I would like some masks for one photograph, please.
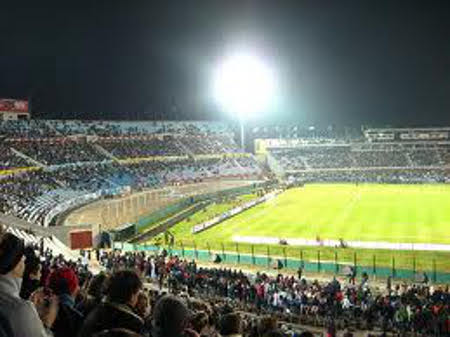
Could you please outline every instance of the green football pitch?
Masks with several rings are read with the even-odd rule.
[[[340,239],[349,240],[424,243],[450,243],[450,186],[440,185],[307,185],[302,188],[289,189],[274,199],[253,208],[204,232],[191,237],[200,240],[214,239],[231,240],[233,236],[256,236],[282,238],[301,238],[314,239],[318,236],[322,239]],[[190,235],[185,231],[182,235]],[[173,234],[177,234],[176,227]]]
[[[417,243],[450,244],[450,186],[442,185],[323,184],[311,184],[304,187],[290,189],[270,200],[198,234],[191,234],[191,227],[233,207],[233,203],[214,204],[173,227],[171,231],[178,242],[186,246],[195,246],[199,248],[210,247],[217,250],[223,246],[232,251],[235,245],[233,238],[237,236],[246,237],[292,238],[315,239],[319,237],[323,240],[332,239],[337,240],[341,238],[347,241],[380,241],[396,243]],[[381,264],[390,265],[393,254],[399,257],[399,265],[409,265],[412,255],[419,257],[419,263],[429,263],[431,258],[436,259],[439,270],[450,270],[450,252],[417,252],[365,249],[342,249],[338,252],[350,261],[352,251],[365,251],[367,262],[372,259],[372,254],[376,254]],[[332,248],[305,247],[305,253],[311,252],[313,257],[316,250],[321,249],[325,256],[331,259],[336,249]],[[298,247],[286,247],[290,256],[298,256]],[[273,245],[272,250],[275,254],[283,249],[280,245]],[[240,243],[242,251],[249,250],[249,245]],[[257,251],[263,253],[266,248],[255,245]]]

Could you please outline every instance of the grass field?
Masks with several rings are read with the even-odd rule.
[[[200,248],[207,246],[219,250],[222,244],[229,250],[235,250],[232,236],[261,236],[281,238],[302,238],[315,239],[318,235],[322,239],[336,239],[370,241],[406,242],[417,243],[450,243],[450,186],[440,185],[389,185],[317,184],[288,190],[272,200],[257,206],[199,234],[190,234],[192,226],[232,207],[232,203],[213,205],[177,225],[171,230],[178,242],[182,241],[186,247],[195,245]],[[434,259],[438,270],[450,272],[450,253],[440,252],[399,251],[364,249],[347,249],[303,247],[306,258],[315,259],[317,250],[321,250],[323,259],[333,259],[336,251],[341,261],[351,261],[354,252],[358,252],[360,264],[370,264],[375,254],[379,265],[391,265],[393,255],[397,259],[396,264],[398,268],[411,268],[411,258],[416,257],[417,268],[430,269],[430,261]],[[270,250],[275,254],[280,254],[285,247],[289,256],[299,257],[299,247],[273,245]],[[255,245],[255,253],[265,254],[266,250],[265,246]],[[240,252],[250,251],[250,244],[240,244]]]

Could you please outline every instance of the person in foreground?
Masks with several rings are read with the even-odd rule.
[[[159,299],[155,305],[153,316],[151,336],[154,337],[198,337],[199,335],[195,331],[188,328],[189,316],[189,311],[184,302],[172,295],[165,295]]]
[[[56,317],[56,312],[46,314],[43,321],[41,321],[35,306],[32,302],[23,299],[19,296],[25,267],[24,244],[22,240],[9,232],[0,237],[0,313],[8,322],[14,337],[43,337],[52,336],[50,329]]]
[[[127,329],[136,333],[142,333],[144,326],[144,320],[137,314],[133,311],[137,303],[139,293],[142,287],[142,283],[136,272],[128,270],[122,270],[114,273],[109,280],[109,284],[107,287],[107,295],[105,301],[95,308],[91,312],[87,317],[81,329],[79,337],[90,337],[94,334],[101,331],[119,328]]]

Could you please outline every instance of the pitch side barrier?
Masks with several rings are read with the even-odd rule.
[[[252,200],[240,206],[234,208],[212,219],[194,226],[192,229],[192,233],[195,234],[199,233],[216,225],[226,220],[247,210],[251,208],[268,200],[272,199],[282,191],[278,190],[265,195],[264,196],[254,200]]]
[[[165,220],[141,234],[139,234],[127,241],[133,243],[137,243],[145,241],[150,239],[160,234],[165,232],[179,222],[185,219],[199,211],[205,208],[210,203],[207,201],[200,201],[202,202],[195,203],[187,208],[183,209],[181,212],[174,215]]]
[[[152,245],[134,244],[116,242],[113,248],[128,251],[146,251],[150,253],[159,253],[164,247],[170,255],[176,255],[183,258],[207,262],[212,262],[218,255],[222,259],[222,263],[235,265],[252,266],[267,268],[274,268],[280,261],[285,269],[295,270],[302,269],[304,273],[322,274],[348,276],[351,272],[353,267],[356,273],[356,276],[360,276],[364,273],[377,278],[388,278],[409,280],[419,283],[423,281],[424,271],[432,282],[440,284],[450,284],[450,273],[437,272],[435,264],[435,261],[430,261],[430,266],[427,270],[402,269],[396,268],[394,259],[391,267],[381,266],[377,266],[375,258],[371,266],[363,265],[358,264],[356,254],[353,263],[346,262],[340,263],[337,259],[333,262],[327,261],[321,261],[319,252],[316,261],[309,261],[301,259],[286,258],[288,256],[271,256],[269,247],[266,255],[244,254],[239,252],[238,248],[233,252],[223,250],[221,251],[205,250],[180,247],[175,248]]]

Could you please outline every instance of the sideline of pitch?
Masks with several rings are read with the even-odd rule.
[[[376,249],[401,250],[439,251],[450,251],[450,244],[418,243],[395,243],[383,241],[345,241],[346,247],[353,248]],[[280,238],[272,237],[250,236],[239,236],[237,235],[232,237],[232,242],[255,244],[279,244],[283,242],[288,245],[292,246],[333,247],[340,247],[342,243],[340,240],[318,240],[299,238]]]

